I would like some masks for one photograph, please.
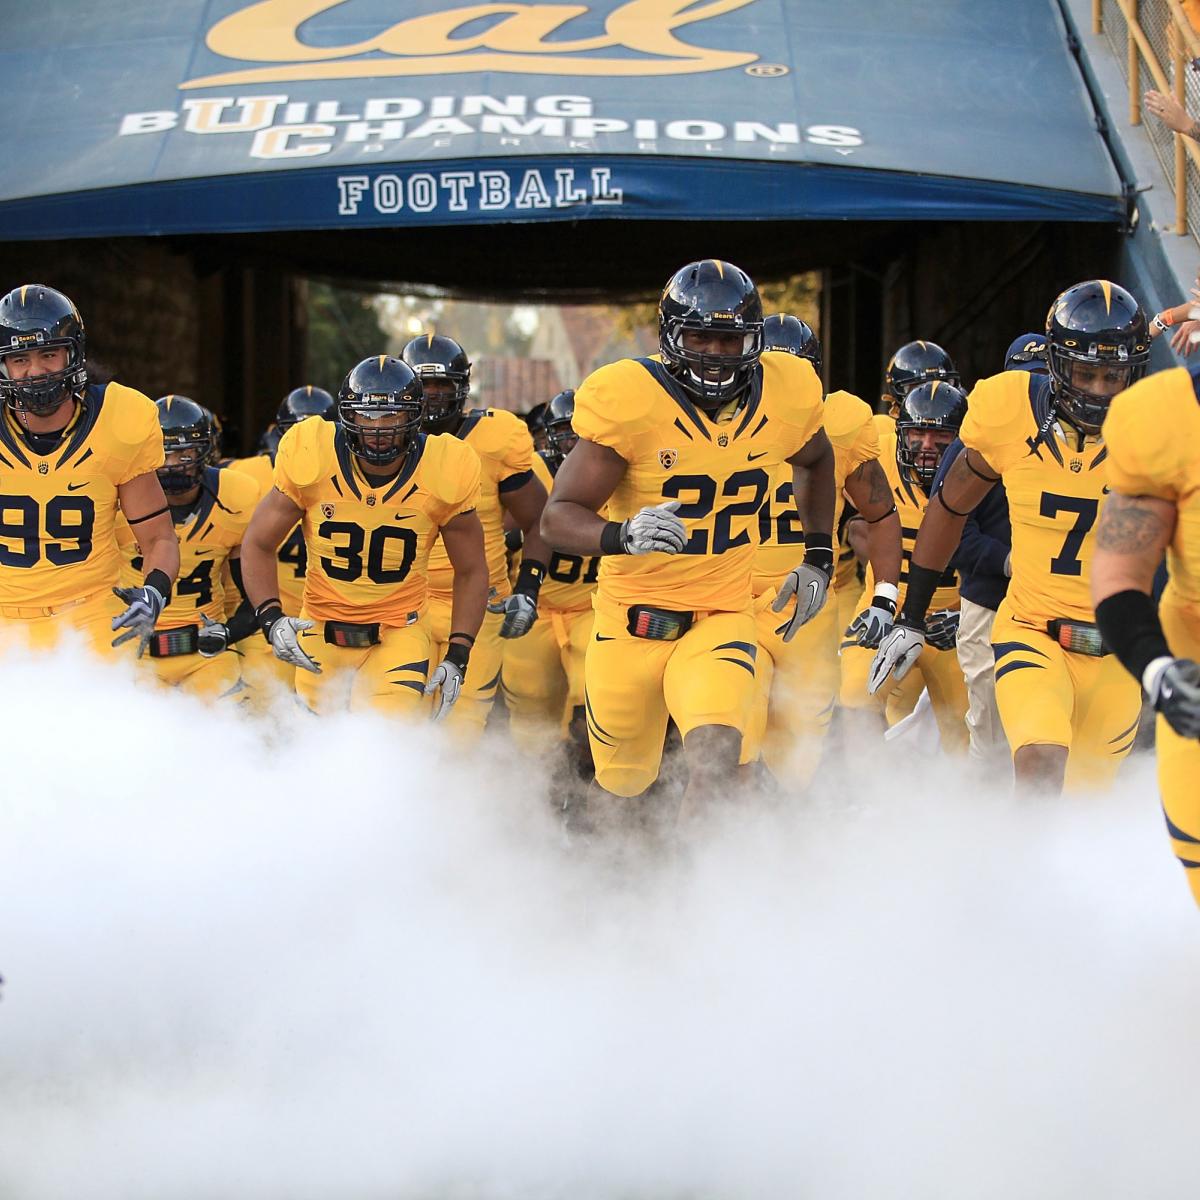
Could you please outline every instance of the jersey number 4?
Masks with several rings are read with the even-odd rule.
[[[1099,503],[1095,498],[1072,497],[1044,492],[1041,499],[1040,515],[1052,519],[1062,513],[1075,514],[1074,524],[1067,533],[1059,553],[1050,560],[1051,574],[1077,577],[1082,574],[1082,563],[1079,556],[1084,540],[1096,521]]]
[[[347,522],[324,521],[317,531],[319,538],[332,542],[336,539],[346,538],[345,546],[332,545],[332,551],[336,558],[321,557],[321,565],[328,578],[346,582],[355,582],[364,574],[363,549],[367,546],[366,575],[370,581],[377,584],[393,584],[401,582],[407,577],[415,558],[418,537],[413,530],[395,527],[382,526],[372,530],[368,546],[365,530],[361,527]],[[390,541],[400,542],[402,547],[401,560],[396,567],[384,567],[384,557]]]
[[[716,512],[713,524],[710,551],[709,530],[704,528],[693,529],[683,553],[701,555],[721,553],[750,543],[750,520],[736,534],[732,532],[735,517],[756,518],[768,491],[769,477],[760,469],[735,472],[725,480],[721,492],[722,497],[733,498],[747,493],[749,498],[724,506]],[[676,513],[682,521],[704,521],[712,512],[717,496],[717,481],[708,475],[681,475],[668,479],[663,485],[662,493],[665,499],[680,499],[682,495],[695,492],[695,501],[681,504]]]
[[[44,514],[46,560],[55,565],[67,565],[85,561],[91,553],[95,513],[94,500],[85,496],[56,496],[47,501]],[[29,496],[3,494],[0,498],[0,565],[19,568],[33,567],[39,560],[43,546],[41,531],[42,520],[37,501]],[[20,549],[4,543],[20,542]]]

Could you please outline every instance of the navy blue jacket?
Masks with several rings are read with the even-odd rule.
[[[1002,483],[998,483],[968,517],[963,529],[959,545],[949,565],[960,575],[960,593],[963,599],[995,611],[1006,594],[1009,581],[1004,572],[1004,563],[1011,549],[1011,526],[1006,492]],[[962,440],[956,439],[943,455],[931,492],[935,489],[963,448]]]

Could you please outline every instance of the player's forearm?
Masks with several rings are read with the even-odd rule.
[[[900,614],[904,619],[915,624],[923,622],[933,594],[959,542],[965,516],[956,516],[940,504],[932,502],[926,511],[913,549],[905,601]]]
[[[551,498],[544,508],[540,524],[540,534],[546,554],[552,550],[565,554],[594,556],[602,554],[601,537],[609,522],[587,507],[573,502]]]
[[[143,567],[146,578],[156,571],[161,571],[173,584],[178,574],[180,562],[179,546],[173,527],[168,524],[167,530],[156,529],[149,533],[143,529],[138,532],[139,544],[142,550]]]
[[[875,582],[898,584],[902,560],[901,526],[898,514],[893,511],[885,517],[873,523],[862,522],[866,527],[867,554]]]
[[[826,451],[808,465],[793,464],[793,491],[797,510],[802,527],[807,535],[812,533],[832,535],[836,504],[834,455],[828,447]]]
[[[463,566],[455,565],[453,586],[450,629],[452,633],[465,633],[475,638],[481,626],[488,600],[489,580],[486,562],[481,559],[479,563]]]
[[[250,530],[242,543],[240,559],[244,593],[250,604],[256,609],[268,599],[277,599],[279,594],[276,554],[276,548],[267,546]]]

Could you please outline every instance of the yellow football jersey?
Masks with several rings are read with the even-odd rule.
[[[297,617],[301,608],[307,563],[307,553],[302,524],[298,522],[279,546],[277,553],[278,594],[284,614]],[[263,454],[232,461],[230,469],[244,473],[255,480],[260,490],[260,498],[269,492],[274,483],[274,468],[270,455]]]
[[[1130,496],[1146,495],[1165,500],[1176,506],[1177,520],[1167,556],[1170,579],[1163,606],[1178,604],[1200,610],[1200,409],[1188,370],[1176,368],[1150,376],[1114,399],[1102,432],[1108,453],[1105,468],[1111,490]],[[1196,653],[1193,647],[1183,652],[1176,647],[1176,653]]]
[[[559,611],[576,611],[591,608],[601,560],[599,556],[582,556],[563,554],[553,550],[539,594],[539,607]],[[533,461],[534,473],[549,494],[553,485],[553,477],[545,460],[540,454],[535,454]]]
[[[902,559],[899,580],[899,606],[903,605],[913,550],[921,523],[930,499],[921,488],[902,478],[896,456],[896,422],[887,415],[876,414],[872,419],[880,443],[880,463],[892,491],[901,525]],[[930,611],[948,608],[958,608],[960,602],[957,573],[949,569],[943,573],[930,605]],[[870,565],[865,568],[864,596],[868,598],[873,595],[875,582]]]
[[[532,476],[534,452],[531,435],[522,420],[506,410],[483,409],[467,412],[458,432],[452,436],[470,446],[477,455],[481,465],[480,490],[478,510],[484,533],[490,584],[496,595],[508,595],[511,589],[508,577],[500,493],[511,487],[520,486]],[[449,599],[453,590],[453,571],[447,554],[439,539],[429,555],[429,591]]]
[[[979,381],[970,394],[967,413],[960,435],[964,445],[977,451],[1004,480],[1012,526],[1012,577],[1006,599],[1016,619],[1041,628],[1052,619],[1095,620],[1090,593],[1090,573],[1095,527],[1107,478],[1104,466],[1107,450],[1099,438],[1088,438],[1080,450],[1074,431],[1066,432],[1051,418],[1049,380],[1045,378],[1011,370]]]
[[[43,607],[62,605],[117,585],[122,560],[115,533],[118,504],[118,487],[164,464],[162,436],[154,403],[141,393],[113,382],[105,387],[91,386],[59,443],[47,454],[37,454],[6,408],[0,419],[0,605]]]
[[[275,461],[274,486],[304,511],[303,530],[309,556],[304,592],[304,610],[315,619],[403,625],[409,613],[421,611],[426,601],[430,549],[439,538],[440,528],[461,513],[474,510],[479,504],[480,460],[469,446],[447,434],[418,439],[397,476],[375,488],[358,468],[340,428],[331,422],[308,420],[289,429],[280,442]]]
[[[646,507],[674,500],[690,537],[682,554],[613,555],[604,557],[599,574],[599,596],[622,606],[645,604],[677,610],[736,612],[749,609],[752,599],[751,576],[759,539],[759,513],[771,490],[771,472],[802,448],[821,427],[823,388],[810,363],[785,352],[765,352],[744,404],[714,420],[698,409],[658,359],[625,359],[601,368],[588,377],[576,392],[573,425],[579,436],[615,450],[629,466],[607,504],[611,520],[623,521]]]
[[[235,611],[239,601],[227,596],[224,567],[232,551],[240,545],[260,496],[257,484],[243,474],[210,466],[204,471],[204,487],[194,508],[174,524],[180,547],[180,567],[170,603],[160,616],[156,628],[169,629],[200,624],[200,614],[221,623],[230,607]],[[122,549],[121,586],[140,586],[144,577],[141,555],[133,530],[121,515],[118,519],[117,536]]]
[[[754,559],[753,589],[756,597],[777,586],[781,580],[803,557],[803,530],[793,499],[792,468],[785,462],[772,468],[769,494],[759,512],[759,546]],[[845,391],[835,391],[826,396],[821,422],[834,450],[836,501],[834,528],[838,526],[845,503],[843,491],[847,478],[861,463],[880,457],[880,444],[870,408],[860,399]]]

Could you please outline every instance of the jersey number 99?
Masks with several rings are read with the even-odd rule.
[[[44,544],[45,557],[52,565],[69,565],[85,561],[91,553],[95,513],[94,501],[86,496],[56,496],[47,501],[44,514],[45,539]],[[30,496],[4,495],[0,497],[0,565],[17,568],[31,568],[39,561],[43,548],[41,513],[37,501]],[[19,549],[10,543],[20,543]]]

